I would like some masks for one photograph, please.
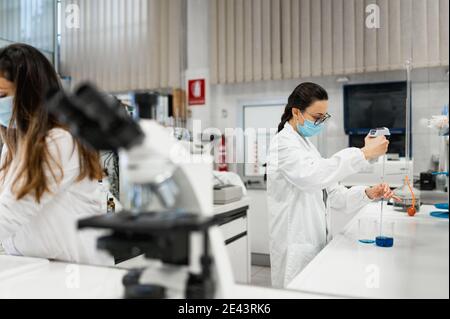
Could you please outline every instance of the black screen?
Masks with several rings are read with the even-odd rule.
[[[390,129],[392,134],[405,134],[407,86],[406,82],[393,82],[391,83],[368,84],[358,85],[348,85],[344,87],[344,106],[345,128],[346,133],[350,135],[362,135],[366,134],[373,128],[386,127]]]

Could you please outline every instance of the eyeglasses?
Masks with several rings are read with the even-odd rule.
[[[314,123],[315,126],[318,126],[322,124],[332,117],[329,113],[326,113],[324,116],[316,120]],[[315,116],[307,112],[304,112],[310,115],[312,117],[313,117]]]

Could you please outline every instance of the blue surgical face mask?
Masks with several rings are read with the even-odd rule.
[[[13,106],[14,97],[10,96],[6,96],[8,97],[0,98],[0,125],[4,127],[9,127],[12,118]]]
[[[320,134],[324,128],[324,124],[317,125],[316,126],[314,122],[307,120],[303,117],[303,114],[299,113],[301,114],[304,120],[304,124],[303,125],[297,124],[297,130],[299,134],[305,137],[312,137]]]

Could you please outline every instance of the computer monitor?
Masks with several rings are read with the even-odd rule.
[[[406,112],[407,82],[389,82],[387,83],[361,84],[344,86],[344,123],[345,131],[349,136],[349,147],[362,147],[364,144],[364,138],[372,128],[386,127],[390,129],[391,134],[390,141],[389,153],[398,154],[403,158],[405,155]]]
[[[346,135],[367,135],[372,128],[385,127],[389,128],[392,135],[404,135],[406,126],[406,112],[407,82],[391,82],[387,83],[363,84],[344,86],[344,123]]]

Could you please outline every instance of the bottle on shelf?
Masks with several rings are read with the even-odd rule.
[[[107,204],[107,214],[110,214],[115,213],[115,205],[114,198],[109,198]]]

